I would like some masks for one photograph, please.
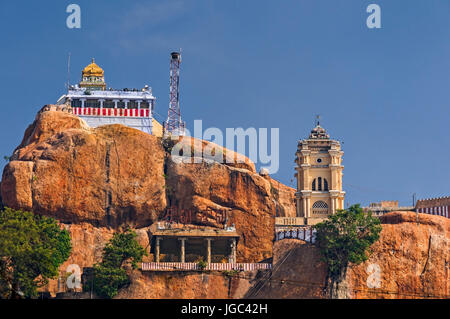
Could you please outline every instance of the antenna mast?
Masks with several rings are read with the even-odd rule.
[[[164,134],[167,135],[183,136],[185,125],[183,121],[182,123],[179,101],[179,85],[180,75],[181,53],[181,49],[180,52],[172,52],[170,62],[170,78],[169,85],[170,83],[169,94],[169,108],[167,121],[164,124]]]
[[[68,58],[67,73],[68,71],[67,78],[67,91],[69,90],[70,82],[70,64],[71,54],[69,51]]]

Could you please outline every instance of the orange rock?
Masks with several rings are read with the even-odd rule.
[[[65,281],[67,272],[69,265],[78,265],[82,273],[85,271],[85,267],[92,267],[93,265],[101,260],[103,249],[108,241],[112,238],[114,231],[105,227],[95,227],[88,223],[82,223],[76,224],[63,225],[69,232],[71,237],[72,251],[69,259],[60,266],[59,285],[58,284],[58,279],[50,280],[49,284],[42,290],[49,291],[54,296],[56,293],[66,291],[67,286]]]
[[[349,298],[450,298],[450,278],[449,274],[450,250],[450,220],[444,217],[425,214],[418,214],[411,212],[394,212],[382,216],[382,224],[383,228],[380,240],[372,246],[372,253],[368,261],[360,265],[350,267],[347,276]],[[367,284],[372,285],[377,281],[376,269],[379,269],[379,288],[369,288]]]
[[[117,228],[127,225],[135,227],[144,227],[153,223],[164,210],[166,205],[164,170],[164,150],[160,142],[156,137],[122,125],[111,125],[89,130],[82,120],[72,114],[53,111],[40,113],[34,124],[27,131],[21,146],[15,151],[11,161],[4,169],[1,187],[3,203],[11,208],[20,208],[55,217],[62,222],[69,223],[89,222],[97,226],[109,226]]]
[[[75,225],[87,223],[99,228],[106,227],[117,229],[128,227],[144,229],[162,218],[165,210],[170,207],[192,211],[199,218],[194,221],[199,226],[224,227],[215,219],[217,212],[225,210],[231,215],[227,225],[234,223],[241,238],[238,247],[238,260],[249,262],[271,257],[274,219],[277,210],[283,215],[295,214],[294,190],[265,176],[256,173],[254,164],[246,157],[212,143],[187,137],[167,143],[156,137],[122,125],[107,125],[96,128],[89,128],[84,121],[72,114],[58,110],[55,106],[49,105],[39,112],[34,123],[26,130],[23,140],[4,169],[1,186],[1,197],[6,206],[28,210],[57,218],[60,222]],[[236,162],[218,163],[208,159],[199,163],[175,163],[170,152],[175,142],[191,145],[193,155],[197,155],[193,145],[199,144],[202,150],[213,155],[231,158]],[[145,232],[138,238],[148,245]],[[80,240],[76,239],[78,244],[82,245]]]
[[[383,227],[380,238],[371,248],[372,253],[365,263],[349,266],[344,280],[341,285],[340,298],[448,298],[450,283],[449,272],[450,220],[444,217],[410,212],[393,212],[385,215],[381,218]],[[320,255],[316,247],[299,240],[290,239],[276,242],[274,246],[274,272],[272,278],[259,293],[256,297],[261,298],[325,298],[324,290],[326,279],[325,265],[320,260]]]
[[[238,245],[237,258],[239,262],[254,262],[271,257],[275,209],[275,201],[271,191],[270,182],[253,172],[245,169],[232,167],[215,163],[189,164],[178,164],[168,160],[167,173],[169,177],[167,181],[169,196],[169,205],[178,209],[185,209],[194,212],[197,220],[207,220],[199,223],[211,226],[221,227],[214,218],[214,213],[224,210],[228,211],[229,217],[228,225],[235,224],[237,232],[242,236]]]

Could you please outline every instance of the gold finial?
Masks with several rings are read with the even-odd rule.
[[[104,73],[103,69],[98,66],[95,62],[95,60],[96,59],[92,58],[92,63],[87,66],[84,69],[82,73],[82,76],[92,76],[103,77]]]

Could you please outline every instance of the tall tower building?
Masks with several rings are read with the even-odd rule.
[[[313,225],[323,220],[338,210],[344,208],[344,203],[345,193],[342,189],[342,174],[343,169],[342,160],[343,152],[339,141],[332,140],[324,128],[323,129],[317,120],[317,125],[311,132],[308,139],[298,141],[298,148],[296,154],[296,166],[297,190],[296,195],[297,213],[297,217],[303,217],[305,224]]]

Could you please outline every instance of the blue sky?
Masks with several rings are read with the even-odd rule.
[[[157,100],[157,119],[164,120],[167,115],[169,52],[182,47],[183,57],[181,76],[181,105],[183,118],[191,129],[194,119],[202,119],[204,127],[280,128],[280,170],[273,177],[291,186],[294,172],[294,156],[298,139],[306,138],[313,125],[315,114],[321,114],[323,125],[333,137],[344,142],[344,189],[349,203],[368,203],[381,200],[399,200],[402,205],[410,204],[413,192],[420,198],[450,195],[449,143],[450,79],[450,0],[411,1],[349,0],[243,1],[180,0],[166,1],[73,1],[2,1],[0,5],[0,31],[2,40],[0,90],[2,98],[0,109],[0,156],[10,155],[21,140],[25,129],[33,120],[37,111],[45,104],[54,103],[63,92],[67,78],[67,55],[72,52],[71,83],[78,82],[83,68],[93,56],[104,70],[108,86],[118,88],[152,86]],[[366,8],[372,2],[381,6],[382,29],[368,29],[365,23],[367,17]],[[81,29],[67,29],[66,24],[66,8],[71,2],[81,6]]]

